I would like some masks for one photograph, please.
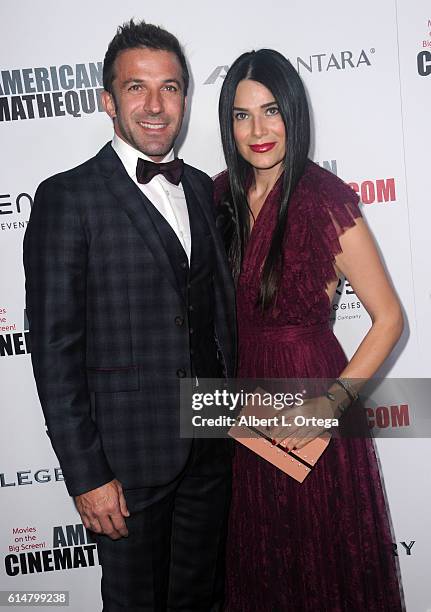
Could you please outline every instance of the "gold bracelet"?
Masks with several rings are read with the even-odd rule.
[[[347,379],[336,378],[335,381],[339,386],[341,386],[346,393],[352,403],[353,403],[357,400],[359,396],[357,392],[350,383]]]

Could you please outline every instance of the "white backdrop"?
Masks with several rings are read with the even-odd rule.
[[[112,136],[109,118],[91,106],[101,85],[97,70],[117,26],[132,16],[162,25],[176,34],[185,46],[193,74],[189,119],[181,141],[180,157],[213,175],[224,167],[217,123],[217,99],[227,66],[243,51],[266,46],[282,51],[300,71],[311,98],[315,131],[312,158],[329,167],[361,193],[362,209],[377,240],[406,315],[406,331],[384,373],[399,378],[430,377],[429,349],[431,338],[428,238],[430,220],[429,153],[431,138],[429,103],[431,88],[431,9],[427,0],[364,0],[360,3],[304,1],[233,2],[229,0],[179,4],[173,0],[148,6],[137,0],[64,3],[52,0],[41,3],[3,1],[0,10],[2,33],[0,40],[0,120],[2,163],[0,167],[0,396],[1,414],[0,445],[0,589],[70,590],[72,612],[100,609],[98,556],[76,528],[80,520],[67,494],[44,427],[25,342],[24,281],[21,259],[22,240],[36,186],[47,176],[73,166],[94,154]],[[431,497],[427,476],[431,445],[428,439],[377,440],[390,505],[408,612],[431,611],[431,585],[427,577],[431,547],[429,510]],[[369,318],[347,284],[332,315],[336,317],[335,330],[348,354],[352,353],[369,325]],[[29,567],[27,552],[39,553],[35,567]],[[399,405],[404,398],[392,398],[391,404]],[[122,312],[112,313],[112,325]],[[64,568],[57,559],[61,551]]]

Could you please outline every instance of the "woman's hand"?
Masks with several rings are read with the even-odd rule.
[[[335,417],[336,404],[325,396],[320,396],[305,401],[302,406],[287,409],[279,413],[278,426],[271,429],[271,436],[289,451],[302,448],[311,441],[320,436],[323,432],[327,432],[332,426],[337,426],[339,421]]]

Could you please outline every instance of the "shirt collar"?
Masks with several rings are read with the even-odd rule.
[[[112,140],[112,147],[119,157],[130,177],[136,181],[136,169],[138,158],[141,158],[148,161],[153,161],[151,158],[136,149],[129,144],[115,133]],[[172,148],[161,161],[160,163],[172,161],[175,156]]]

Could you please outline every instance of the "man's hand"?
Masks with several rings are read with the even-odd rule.
[[[99,534],[104,534],[115,540],[123,537],[127,537],[128,533],[124,518],[130,516],[126,503],[121,484],[118,480],[115,479],[102,486],[75,497],[75,503],[82,520],[85,527]]]

